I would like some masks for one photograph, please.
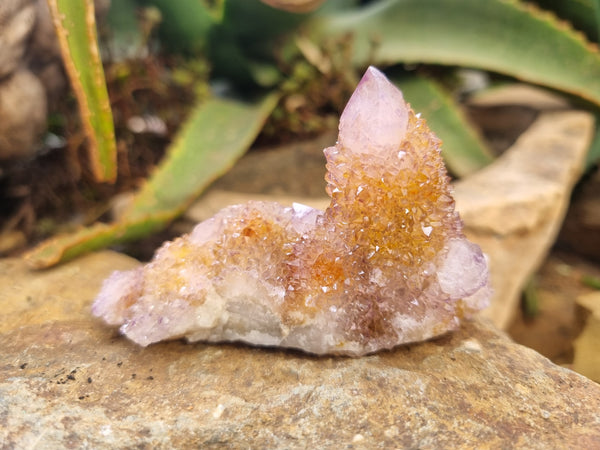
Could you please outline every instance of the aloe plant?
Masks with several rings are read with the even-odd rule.
[[[375,0],[362,7],[357,0],[330,0],[313,14],[297,15],[275,10],[254,0],[195,1],[192,9],[186,7],[187,3],[162,0],[128,0],[127,4],[152,5],[160,9],[163,16],[162,36],[170,49],[186,53],[203,52],[210,57],[214,76],[227,79],[231,85],[250,90],[268,86],[272,93],[251,104],[214,99],[198,106],[161,166],[136,196],[130,209],[120,220],[112,224],[98,224],[72,235],[52,239],[30,253],[29,260],[35,267],[44,267],[117,241],[137,238],[163,227],[181,212],[206,185],[225,170],[247,149],[276,104],[276,87],[282,76],[273,53],[275,37],[285,35],[292,41],[297,26],[302,22],[317,47],[323,39],[332,39],[344,34],[351,35],[353,44],[352,60],[358,72],[369,62],[383,66],[411,63],[472,67],[504,74],[571,94],[592,103],[594,111],[600,111],[600,57],[598,50],[565,22],[531,4],[514,0]],[[114,135],[90,12],[92,0],[48,0],[52,7],[67,68],[81,108],[82,120],[89,135],[96,176],[110,180],[114,175]],[[466,174],[490,162],[491,156],[477,134],[470,127],[453,98],[434,82],[413,76],[399,81],[409,102],[424,112],[431,126],[445,142],[445,159],[456,174]],[[595,14],[585,14],[580,28],[593,38],[600,14],[597,0],[587,0]],[[589,159],[600,157],[600,138],[596,138]],[[548,0],[537,3],[559,9],[561,3]],[[577,21],[573,8],[567,10],[569,17]]]

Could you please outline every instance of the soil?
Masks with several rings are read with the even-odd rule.
[[[518,313],[507,332],[517,342],[533,349],[560,365],[569,366],[573,360],[573,342],[581,332],[587,317],[587,312],[575,303],[578,296],[594,291],[583,280],[587,277],[600,277],[600,266],[575,253],[555,248],[543,264],[532,281],[532,295],[535,306],[523,307]]]

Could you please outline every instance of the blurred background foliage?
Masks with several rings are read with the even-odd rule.
[[[181,213],[205,187],[228,168],[250,147],[258,135],[265,142],[283,142],[315,135],[335,126],[337,117],[366,67],[374,63],[399,85],[414,109],[421,112],[444,143],[443,154],[452,175],[462,177],[490,163],[496,155],[469,121],[460,104],[467,94],[517,80],[540,85],[568,96],[572,102],[600,117],[600,55],[598,51],[600,0],[522,0],[326,0],[176,0],[113,0],[105,20],[88,23],[88,31],[97,26],[108,86],[102,77],[97,89],[108,89],[113,106],[114,128],[123,128],[127,99],[118,98],[113,87],[146,82],[165,98],[174,92],[184,93],[187,112],[161,112],[169,127],[177,126],[176,135],[151,177],[143,183],[134,198],[111,223],[100,223],[44,242],[27,256],[33,267],[44,267],[117,242],[138,238],[161,229]],[[59,27],[69,28],[69,19],[79,14],[80,0],[48,0],[56,5],[54,13],[63,19]],[[84,57],[73,56],[72,44],[60,42],[64,59],[70,60],[80,74],[103,71]],[[590,167],[600,158],[600,138],[596,135],[587,160]],[[95,96],[89,93],[86,102],[79,101],[81,111],[93,104]],[[157,61],[167,64],[169,81],[164,80],[165,74],[156,68]],[[77,43],[77,33],[87,32],[83,27],[68,29]],[[119,159],[105,155],[93,164]],[[94,115],[81,113],[82,123]],[[106,150],[116,152],[117,145]]]

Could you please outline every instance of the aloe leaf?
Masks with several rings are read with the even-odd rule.
[[[96,32],[93,0],[48,0],[49,5],[55,26],[65,67],[78,102],[82,123],[88,139],[88,146],[93,174],[98,181],[114,182],[117,174],[116,147],[112,114],[99,52]]]
[[[573,26],[582,31],[591,39],[596,41],[600,38],[599,29],[600,2],[597,0],[572,0],[568,1],[562,0],[536,0],[536,3],[543,8],[553,11],[560,17],[569,21]]]
[[[65,262],[85,253],[91,252],[120,242],[124,242],[146,236],[165,227],[177,215],[172,212],[158,212],[147,217],[131,221],[125,220],[111,224],[97,223],[89,227],[83,228],[73,233],[54,237],[44,242],[25,255],[26,262],[33,268],[38,269],[46,268],[62,262]]]
[[[227,171],[249,148],[277,103],[279,95],[272,93],[252,103],[216,98],[208,100],[193,113],[185,127],[171,146],[165,160],[143,187],[135,199],[130,210],[124,214],[128,219],[142,217],[154,211],[177,210],[182,211],[203,190],[205,186]]]
[[[540,311],[539,290],[537,281],[534,276],[528,281],[523,292],[522,306],[523,312],[526,318],[533,318],[539,315]]]
[[[430,128],[443,141],[442,154],[449,169],[453,174],[462,177],[483,167],[493,161],[493,156],[462,112],[458,105],[443,89],[430,79],[418,76],[393,79],[403,92],[405,98],[416,112],[420,113],[426,118]]]
[[[363,65],[369,62],[378,64],[403,63],[427,63],[475,67],[506,74],[527,81],[551,87],[574,94],[600,105],[600,54],[597,48],[586,41],[580,33],[575,32],[566,24],[557,20],[552,14],[513,0],[387,0],[373,3],[357,11],[324,17],[315,24],[316,37],[335,36],[350,32],[354,37],[354,62]]]
[[[96,224],[68,235],[54,237],[41,244],[24,257],[33,268],[44,268],[73,258],[81,254],[102,248],[115,243],[143,237],[164,227],[184,210],[203,189],[229,168],[250,146],[278,101],[278,94],[269,94],[251,103],[214,98],[197,107],[170,148],[165,159],[151,178],[134,198],[132,205],[119,221],[111,224]]]
[[[594,289],[599,290],[600,290],[600,277],[599,277],[592,275],[582,275],[581,280],[582,283],[587,286]]]

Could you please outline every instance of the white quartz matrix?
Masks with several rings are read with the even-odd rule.
[[[372,66],[365,74],[341,116],[338,145],[326,149],[328,193],[332,202],[325,212],[298,204],[288,208],[277,203],[255,202],[229,207],[196,226],[190,234],[164,244],[149,264],[127,272],[114,272],[105,282],[93,306],[93,313],[116,327],[130,339],[143,346],[163,340],[185,337],[188,341],[240,341],[257,345],[291,347],[317,354],[344,354],[357,356],[436,336],[458,327],[459,320],[487,306],[490,294],[487,262],[479,247],[465,239],[440,152],[440,142],[429,130],[424,120],[417,117],[403,99],[402,93]]]

